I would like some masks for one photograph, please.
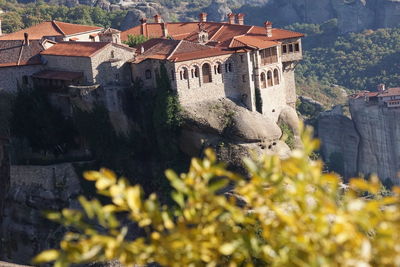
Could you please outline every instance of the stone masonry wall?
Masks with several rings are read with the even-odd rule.
[[[93,73],[91,65],[91,61],[90,58],[84,57],[59,56],[48,55],[42,55],[47,60],[46,69],[65,71],[82,72],[84,75],[84,81],[88,83],[94,83],[93,77]]]
[[[22,83],[23,76],[30,76],[35,73],[38,72],[43,69],[43,65],[29,65],[29,66],[7,67],[0,68],[0,91],[4,90],[4,91],[13,93],[17,92],[18,87],[18,83],[20,86]]]
[[[9,189],[10,181],[10,162],[8,153],[7,144],[8,143],[7,139],[0,137],[0,224],[1,224],[3,216],[3,210],[5,202],[5,197]],[[0,238],[1,240],[1,236],[0,234]]]
[[[134,52],[116,45],[110,45],[105,48],[91,58],[92,66],[92,70],[93,76],[96,82],[103,85],[112,84],[126,85],[131,83],[131,74],[129,66],[130,65],[126,62],[134,58]],[[113,53],[114,58],[111,57]]]
[[[75,172],[72,164],[59,164],[47,166],[11,166],[10,187],[5,202],[5,207],[0,228],[0,259],[23,264],[29,263],[32,257],[39,252],[45,249],[56,246],[65,230],[57,224],[49,221],[44,218],[42,212],[46,210],[59,210],[66,207],[73,208],[77,208],[78,204],[75,198],[82,193],[82,191],[78,176]]]

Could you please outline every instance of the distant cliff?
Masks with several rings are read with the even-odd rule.
[[[352,120],[338,112],[324,113],[320,116],[318,126],[318,135],[322,142],[322,153],[329,166],[332,164],[340,169],[344,177],[349,178],[358,174],[367,176],[375,172],[384,183],[400,184],[399,174],[400,168],[400,123],[399,119],[400,113],[400,109],[389,109],[381,106],[366,103],[363,99],[351,99],[349,103]]]

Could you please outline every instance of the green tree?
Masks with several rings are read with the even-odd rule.
[[[58,249],[44,251],[35,258],[35,263],[53,261],[56,267],[67,266],[71,263],[80,263],[118,259],[125,265],[158,263],[164,266],[395,266],[400,263],[400,187],[394,187],[392,191],[380,195],[381,185],[376,177],[368,181],[361,179],[351,179],[348,189],[343,190],[340,185],[340,178],[332,173],[323,173],[323,162],[308,158],[319,143],[310,137],[310,131],[302,134],[303,149],[293,151],[289,158],[281,160],[276,156],[264,156],[255,160],[246,159],[247,174],[245,178],[226,169],[225,165],[217,162],[215,153],[207,149],[205,159],[193,159],[188,172],[180,175],[171,170],[166,171],[166,175],[174,189],[172,196],[176,205],[169,207],[160,204],[155,193],[145,198],[139,185],[132,186],[123,178],[118,179],[114,173],[106,169],[84,173],[85,178],[94,182],[99,193],[110,198],[110,203],[103,206],[97,199],[79,198],[83,211],[66,209],[61,212],[49,212],[46,217],[68,226],[71,231],[66,233]],[[118,220],[127,217],[142,229],[143,235],[134,237],[125,225]],[[233,193],[227,196],[220,193],[229,184],[233,185]],[[366,191],[370,196],[365,199]]]
[[[128,35],[128,40],[124,42],[126,44],[130,46],[130,47],[134,47],[143,43],[150,39],[150,38],[143,35]]]

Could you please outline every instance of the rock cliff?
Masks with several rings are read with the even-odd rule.
[[[256,112],[252,112],[245,108],[238,105],[226,98],[223,98],[218,100],[214,100],[197,103],[193,105],[184,106],[184,123],[181,138],[181,149],[187,154],[191,156],[199,156],[204,148],[209,147],[213,147],[217,152],[221,160],[228,162],[235,167],[240,168],[243,157],[250,156],[250,153],[258,153],[256,154],[271,153],[278,154],[282,157],[286,157],[290,150],[288,146],[280,140],[282,132],[278,125],[271,119]],[[281,119],[291,126],[295,136],[298,136],[298,119],[296,113],[292,108],[289,107],[282,112]]]
[[[49,166],[11,166],[10,184],[9,189],[5,194],[0,196],[5,196],[4,207],[0,223],[0,259],[7,261],[23,264],[29,263],[33,256],[45,249],[56,246],[65,230],[60,226],[45,219],[42,213],[45,210],[59,210],[66,207],[78,208],[75,197],[82,193],[82,188],[71,164],[60,164]],[[0,189],[3,190],[3,183]]]
[[[361,99],[351,99],[349,102],[351,119],[337,112],[333,112],[322,114],[319,119],[318,127],[319,137],[322,142],[322,152],[326,162],[335,161],[335,165],[342,169],[342,174],[347,178],[360,174],[366,176],[375,173],[385,183],[400,184],[400,179],[399,175],[400,167],[400,163],[398,159],[400,158],[400,122],[398,118],[400,115],[400,109],[390,109],[374,104],[370,104]]]

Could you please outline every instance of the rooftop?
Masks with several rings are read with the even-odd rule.
[[[29,41],[29,44],[25,44],[25,40],[6,40],[4,41],[0,40],[0,67],[7,67],[29,65],[34,65],[41,64],[39,53],[44,50],[44,48],[41,41],[37,40],[33,40]]]
[[[271,41],[278,41],[286,39],[302,37],[305,36],[303,34],[287,30],[281,29],[273,28],[271,37],[267,36],[265,27],[235,24],[231,24],[224,22],[201,22],[201,24],[203,29],[209,33],[209,43],[217,47],[229,47],[233,40],[239,38],[242,43],[257,47],[265,45],[260,42]],[[200,22],[176,22],[172,23],[165,23],[168,32],[168,36],[176,40],[185,40],[195,42],[197,42],[198,34],[200,30],[199,24]],[[163,23],[146,23],[141,25],[136,26],[121,33],[121,40],[125,41],[128,39],[128,35],[143,35],[152,38],[163,38]]]
[[[48,36],[54,37],[61,36],[63,37],[76,34],[94,31],[101,30],[101,27],[84,25],[68,23],[56,21],[46,21],[28,28],[12,33],[0,36],[0,40],[24,40],[24,33],[28,33],[31,40],[38,40],[44,37],[50,37]]]
[[[176,62],[207,57],[234,53],[235,51],[200,44],[191,42],[184,40],[174,40],[158,38],[153,38],[142,44],[136,49],[140,52],[142,46],[145,51],[141,54],[137,56],[133,62],[135,63],[139,63],[147,59],[151,59],[168,60]]]

